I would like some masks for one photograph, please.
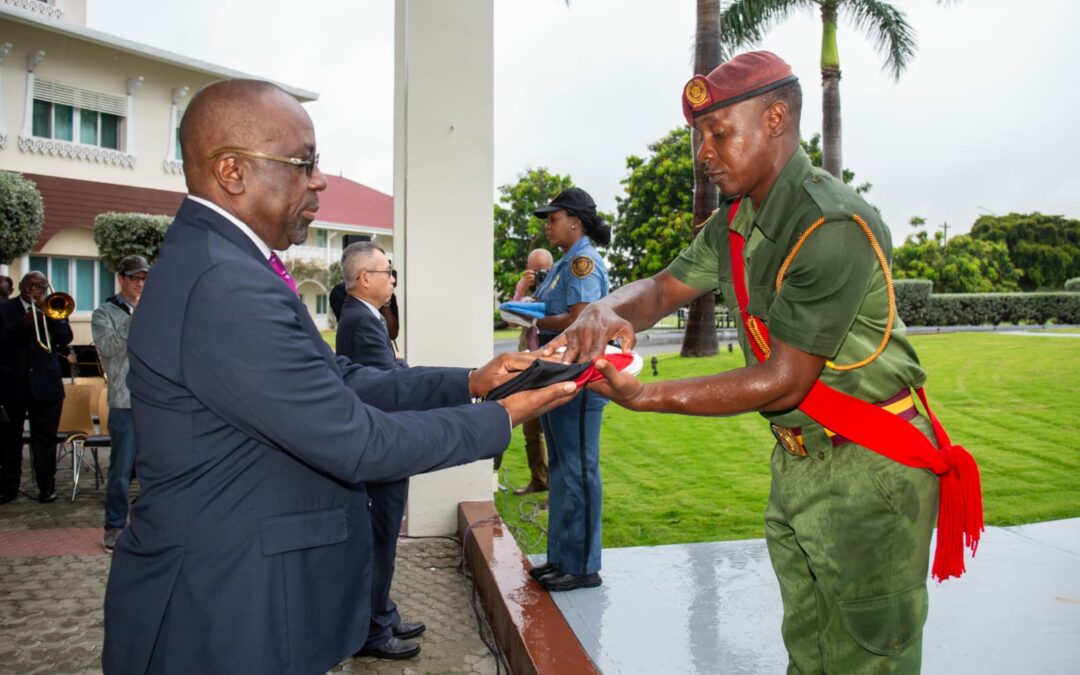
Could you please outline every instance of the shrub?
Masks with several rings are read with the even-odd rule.
[[[1080,292],[1080,277],[1076,277],[1067,280],[1064,285],[1065,292]]]
[[[933,282],[925,279],[896,279],[894,283],[897,312],[905,323],[912,324],[922,316],[931,297]]]
[[[0,263],[7,264],[29,252],[40,235],[44,218],[44,209],[42,199],[35,183],[19,174],[0,170]]]
[[[902,316],[908,325],[933,325],[938,326],[961,325],[988,325],[1030,323],[1080,323],[1080,294],[1061,292],[1043,293],[1007,293],[951,294],[932,295],[922,311],[916,315]]]
[[[101,258],[111,272],[115,272],[120,260],[129,255],[141,255],[151,264],[156,260],[167,229],[172,219],[170,216],[135,213],[106,212],[96,216],[94,223],[94,237]]]

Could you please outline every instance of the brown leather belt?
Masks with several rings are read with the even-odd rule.
[[[797,457],[805,457],[809,454],[803,442],[803,433],[801,427],[789,428],[782,427],[772,424],[771,430],[778,443],[789,453]],[[914,404],[914,400],[909,390],[903,389],[895,395],[874,405],[883,409],[905,420],[909,420],[918,416],[918,411]],[[848,439],[828,429],[823,429],[834,447],[849,442]]]

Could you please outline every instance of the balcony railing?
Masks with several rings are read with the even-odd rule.
[[[302,260],[323,263],[328,265],[335,261],[340,259],[341,251],[325,247],[311,246],[293,246],[286,250],[283,257],[285,261]]]

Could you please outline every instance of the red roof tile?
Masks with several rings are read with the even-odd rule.
[[[351,225],[392,232],[393,226],[393,200],[391,196],[361,184],[342,177],[327,175],[328,187],[320,196],[320,209],[317,215],[316,227],[320,222]]]

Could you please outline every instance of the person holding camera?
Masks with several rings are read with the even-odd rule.
[[[533,419],[522,424],[527,458],[531,476],[529,484],[515,490],[514,494],[520,496],[548,490],[548,467],[541,423],[539,419]],[[537,248],[528,253],[526,268],[516,286],[513,300],[516,302],[531,299],[536,292],[537,286],[542,285],[553,264],[553,256],[547,249]],[[520,351],[539,349],[538,327],[522,328],[518,347]],[[496,460],[496,470],[501,462],[501,454]]]
[[[599,441],[602,413],[608,400],[583,388],[572,401],[543,415],[541,419],[549,453],[549,509],[547,563],[529,571],[548,591],[565,591],[600,585],[601,545],[601,481],[599,465]],[[608,296],[609,282],[605,264],[593,244],[607,245],[611,238],[610,229],[599,219],[594,201],[588,193],[579,188],[567,188],[548,205],[535,211],[535,216],[546,219],[545,232],[550,243],[565,252],[537,288],[535,299],[545,303],[545,316],[536,321],[540,345],[544,345],[569,326],[589,304]]]

